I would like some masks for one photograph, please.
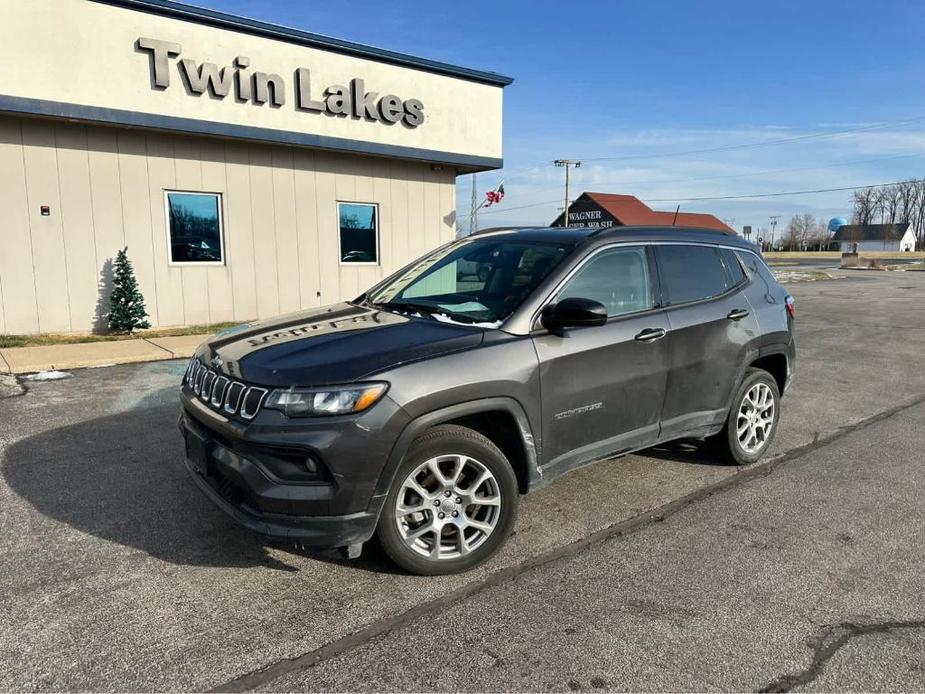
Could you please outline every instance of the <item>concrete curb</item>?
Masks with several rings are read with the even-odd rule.
[[[146,362],[189,357],[193,355],[198,346],[211,335],[194,335],[156,338],[142,338],[127,340],[27,347],[7,348],[0,350],[0,369],[5,368],[5,373],[20,374],[50,370],[63,370],[119,364]]]

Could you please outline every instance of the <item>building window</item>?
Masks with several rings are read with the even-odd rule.
[[[338,207],[340,250],[340,262],[347,264],[378,264],[378,208],[377,204],[339,202]]]
[[[170,263],[209,264],[219,265],[224,263],[221,195],[216,193],[207,193],[172,191],[166,191],[165,196],[170,248]]]

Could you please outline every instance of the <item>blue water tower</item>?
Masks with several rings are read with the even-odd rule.
[[[847,224],[847,219],[840,217],[835,217],[830,219],[828,223],[828,229],[831,233],[835,233],[840,227]]]

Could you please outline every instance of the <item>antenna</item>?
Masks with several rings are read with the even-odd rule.
[[[676,210],[671,226],[674,227],[676,223],[679,212],[680,206],[680,204],[678,204]]]

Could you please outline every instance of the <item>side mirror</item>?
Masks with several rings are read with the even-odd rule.
[[[558,333],[567,328],[586,327],[603,325],[607,320],[607,308],[599,302],[593,300],[575,297],[563,299],[557,303],[547,306],[541,317],[541,323],[549,332]]]

